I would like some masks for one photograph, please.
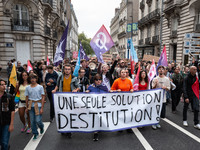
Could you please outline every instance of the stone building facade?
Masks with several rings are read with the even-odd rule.
[[[138,51],[138,58],[142,59],[144,54],[150,55],[154,55],[159,56],[160,54],[160,31],[160,16],[161,0],[140,0],[139,9],[139,19],[138,23],[139,33],[139,41],[138,46],[139,44]]]
[[[137,36],[138,36],[137,32],[128,33],[127,30],[127,26],[128,24],[137,23],[138,21],[138,4],[139,4],[138,0],[122,0],[120,4],[120,8],[116,8],[115,11],[115,15],[111,21],[110,30],[111,36],[113,40],[115,43],[114,47],[112,49],[114,52],[119,54],[121,58],[129,58],[130,52],[128,51],[130,51],[127,47],[127,42],[128,38],[132,38],[133,40],[133,42],[138,43],[137,40],[138,39]],[[136,47],[138,46],[136,45],[135,45]]]
[[[8,61],[14,58],[18,61],[21,61],[24,65],[27,61],[29,59],[33,61],[44,59],[48,56],[52,60],[55,53],[56,47],[68,22],[71,18],[71,0],[0,0],[0,63],[5,69]],[[69,51],[66,53],[66,57],[69,57],[70,46],[67,46],[66,51]],[[69,28],[69,34],[71,29],[71,21],[70,21]]]
[[[164,3],[164,11],[163,32],[163,43],[164,45],[165,43],[169,62],[170,61],[175,61],[178,63],[183,62],[186,64],[190,62],[192,58],[191,58],[189,54],[185,54],[184,49],[185,45],[184,47],[185,34],[188,33],[200,33],[200,1],[198,0],[165,0]],[[199,49],[198,51],[194,56],[198,59],[199,59],[200,51]],[[200,47],[199,45],[197,48]]]

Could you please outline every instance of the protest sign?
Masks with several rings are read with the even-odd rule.
[[[163,95],[163,89],[155,89],[153,90],[141,91],[130,93],[131,92],[109,93],[54,93],[54,101],[55,113],[57,128],[59,132],[83,132],[106,131],[114,131],[126,129],[136,127],[150,125],[155,124],[159,122],[161,109],[162,105]]]

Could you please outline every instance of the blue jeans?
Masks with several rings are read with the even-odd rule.
[[[1,150],[7,150],[8,149],[9,137],[10,139],[9,125],[2,125],[4,126],[0,125],[0,138]]]
[[[32,133],[35,135],[37,134],[38,135],[37,127],[38,128],[39,127],[41,129],[45,128],[44,127],[44,125],[42,121],[42,115],[35,115],[35,112],[34,107],[31,107],[31,111],[30,109],[29,112],[31,124]],[[39,107],[39,113],[41,108],[42,107]]]

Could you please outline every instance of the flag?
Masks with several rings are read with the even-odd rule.
[[[78,73],[80,68],[80,51],[79,49],[78,57],[75,68],[73,74],[74,76],[78,77]]]
[[[130,53],[131,67],[131,74],[134,74],[134,69],[135,63],[139,62],[138,61],[137,53],[136,52],[134,48],[134,46],[132,40],[133,39],[128,39],[127,43],[128,42],[130,46]]]
[[[50,63],[48,56],[47,57],[47,66],[51,64]]]
[[[138,68],[137,73],[133,86],[134,91],[137,91],[138,89],[139,84],[139,80],[140,68],[140,61],[138,64]]]
[[[199,82],[197,77],[196,76],[196,81],[195,82],[192,86],[192,89],[194,93],[198,99],[199,101]]]
[[[162,65],[163,66],[168,66],[167,57],[166,50],[166,46],[164,46],[163,50],[160,56],[157,67]]]
[[[148,74],[149,87],[148,87],[150,90],[150,83],[152,79],[153,79],[156,74],[156,68],[155,63],[153,58],[153,60]]]
[[[66,27],[64,32],[62,36],[56,49],[56,51],[54,59],[54,65],[57,66],[64,60],[65,55],[65,51],[67,39],[68,31],[69,23],[68,21],[67,27]]]
[[[89,59],[86,54],[82,46],[81,41],[80,43],[80,59],[84,59],[88,61]]]
[[[33,70],[33,68],[29,60],[28,59],[27,66],[27,72],[30,72],[28,71]]]
[[[16,88],[17,80],[17,76],[15,64],[14,62],[13,65],[9,79],[10,83]]]
[[[114,43],[110,35],[104,25],[102,25],[102,26],[99,30],[95,35],[91,41],[90,44],[91,47],[95,53],[97,57],[98,61],[98,62],[103,63],[104,63],[102,54],[103,54],[108,51],[109,51],[109,50],[114,44]]]

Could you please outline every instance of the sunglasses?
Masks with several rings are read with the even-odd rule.
[[[101,81],[103,79],[95,79],[95,81]]]

